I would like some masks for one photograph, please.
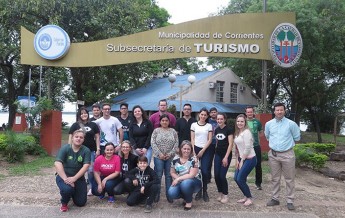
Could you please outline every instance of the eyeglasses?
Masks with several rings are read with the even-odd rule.
[[[109,108],[103,108],[103,110],[107,111],[111,109]]]
[[[122,110],[127,110],[127,108],[119,108]]]

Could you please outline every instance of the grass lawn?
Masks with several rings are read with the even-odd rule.
[[[14,165],[9,167],[9,175],[15,176],[28,175],[35,175],[39,174],[40,169],[45,168],[53,167],[55,158],[50,156],[45,156],[43,157],[39,157],[29,162],[18,163]]]
[[[313,142],[317,142],[317,133],[315,132],[302,132],[301,140],[300,143],[306,143]],[[321,136],[323,143],[334,143],[334,135],[332,134],[322,133]],[[337,146],[345,146],[345,136],[343,135],[338,135],[336,136]]]

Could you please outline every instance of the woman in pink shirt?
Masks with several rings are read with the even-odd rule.
[[[112,203],[115,201],[114,196],[114,188],[120,181],[121,164],[120,157],[114,154],[115,148],[114,144],[112,142],[108,142],[105,146],[105,151],[104,155],[98,156],[95,161],[94,166],[94,177],[95,181],[92,185],[92,194],[97,196],[101,199],[105,198],[105,193],[107,193],[109,197],[107,202]]]

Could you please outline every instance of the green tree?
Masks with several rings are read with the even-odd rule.
[[[292,11],[296,12],[296,25],[302,35],[304,47],[302,57],[298,64],[291,68],[287,69],[283,69],[268,62],[268,83],[269,103],[277,99],[284,100],[287,104],[297,123],[302,119],[308,123],[312,123],[319,135],[319,142],[322,141],[320,132],[324,131],[328,132],[332,129],[323,128],[332,126],[322,122],[322,128],[320,125],[322,120],[332,123],[335,115],[339,113],[344,107],[343,99],[345,87],[345,62],[344,58],[345,54],[344,46],[345,40],[345,2],[337,0],[317,0],[313,1],[299,0],[284,1],[278,0],[267,0],[267,8],[269,12],[283,12]],[[210,62],[215,66],[230,67],[238,74],[256,90],[262,89],[258,82],[256,83],[251,78],[261,78],[261,66],[258,61],[253,60],[249,60],[210,58]],[[261,12],[263,6],[261,1],[249,0],[242,4],[240,0],[235,0],[230,2],[228,7],[222,10],[222,13],[257,12]],[[288,32],[287,37],[289,41],[293,40]]]
[[[16,0],[12,1],[0,0],[0,79],[3,81],[0,86],[0,104],[9,110],[9,126],[12,126],[16,109],[15,101],[18,95],[27,95],[30,69],[32,74],[31,91],[32,95],[38,95],[40,71],[39,67],[20,65],[20,27],[23,26],[32,32],[36,32],[41,27],[48,24],[57,24],[67,31],[72,42],[86,42],[130,34],[167,25],[168,14],[165,9],[159,8],[154,0],[136,0],[130,1],[124,0],[110,1],[112,0],[92,1],[82,0],[78,1],[60,0]],[[61,109],[66,96],[69,100],[85,100],[90,104],[109,95],[109,93],[116,93],[129,87],[133,87],[153,73],[150,63],[94,68],[57,68],[43,67],[43,79],[44,85],[42,95],[48,96],[54,100],[54,107]],[[65,85],[69,85],[73,88],[64,92]],[[73,80],[68,81],[69,74]]]

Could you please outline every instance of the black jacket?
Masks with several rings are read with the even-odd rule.
[[[126,172],[123,167],[123,162],[124,164],[125,158],[123,157],[121,157],[121,164],[122,168],[121,171],[123,179],[125,177],[125,173],[126,173],[131,170],[137,167],[138,157],[138,156],[131,153],[129,153],[127,165],[128,167]]]
[[[138,167],[135,168],[126,173],[126,178],[128,178],[132,180],[132,181],[136,179],[137,180],[138,180],[139,185],[134,189],[140,189],[143,185],[145,188],[145,189],[149,188],[154,184],[160,184],[159,179],[156,173],[153,169],[148,166],[145,170],[146,171],[140,171]]]

